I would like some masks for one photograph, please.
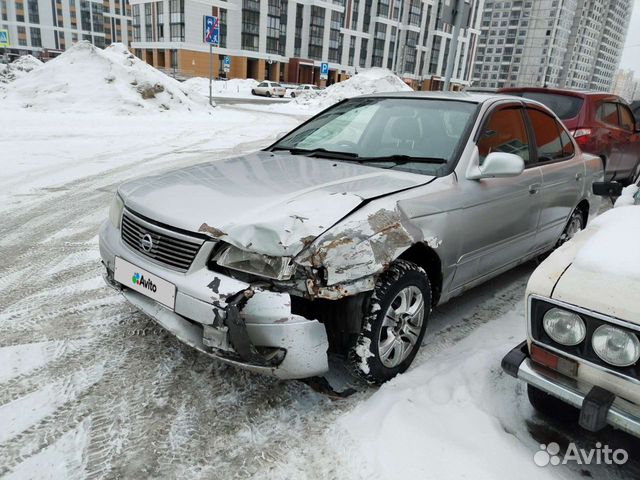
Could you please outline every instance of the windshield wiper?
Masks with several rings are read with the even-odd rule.
[[[284,150],[288,151],[293,155],[302,155],[310,157],[317,157],[335,159],[341,159],[350,160],[357,159],[360,157],[356,153],[332,151],[323,148],[309,149],[292,148],[280,147],[274,147],[271,151],[275,151]]]
[[[390,156],[370,157],[360,157],[358,160],[364,163],[369,162],[376,162],[385,163],[389,162],[398,165],[410,163],[424,163],[443,164],[447,164],[449,160],[438,157],[425,157],[405,155],[388,155]]]

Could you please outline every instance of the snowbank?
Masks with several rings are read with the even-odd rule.
[[[638,279],[640,278],[640,248],[638,248],[638,240],[640,236],[640,206],[624,206],[620,208],[615,208],[604,213],[592,222],[591,227],[598,229],[580,249],[574,260],[574,266],[592,272],[613,274]]]
[[[253,79],[231,79],[226,81],[222,80],[217,80],[213,81],[212,90],[214,96],[245,97],[252,97],[251,90],[260,83]],[[195,77],[184,81],[183,86],[188,92],[195,93],[209,97],[209,79],[202,77]]]
[[[7,84],[21,78],[28,73],[41,67],[44,63],[31,55],[23,55],[13,62],[9,64],[0,64],[0,84]]]
[[[319,91],[317,95],[297,97],[291,102],[304,107],[310,110],[318,111],[328,107],[346,98],[368,94],[387,92],[392,92],[413,91],[410,87],[388,69],[378,68],[371,68],[360,72],[347,80],[334,84],[323,90]]]
[[[531,417],[532,410],[523,394],[523,385],[501,372],[500,361],[507,351],[525,337],[525,323],[521,312],[514,311],[487,324],[460,342],[384,385],[370,398],[338,421],[336,436],[347,450],[351,472],[344,478],[379,478],[387,480],[424,479],[440,480],[465,478],[479,480],[492,480],[511,477],[515,471],[519,479],[539,480],[553,476],[551,471],[540,469],[534,462],[533,456],[539,445],[529,436],[524,418]]]
[[[77,44],[58,57],[8,85],[0,100],[6,106],[61,113],[100,113],[133,114],[143,112],[186,111],[207,111],[207,100],[201,96],[190,97],[181,84],[134,56],[121,44],[114,44],[102,50],[85,41]]]
[[[615,203],[615,207],[628,206],[635,205],[635,199],[634,197],[640,189],[637,184],[631,184],[623,189],[621,196],[617,199]]]

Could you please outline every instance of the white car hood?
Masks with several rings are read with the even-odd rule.
[[[558,258],[566,258],[571,255],[571,262],[559,279],[553,291],[553,298],[597,312],[640,325],[640,206],[626,206],[608,211],[599,217],[584,231],[563,247]]]
[[[250,155],[202,164],[125,183],[118,190],[128,209],[156,221],[188,231],[204,233],[242,248],[269,255],[295,256],[316,238],[367,200],[431,182],[435,177],[372,167],[320,158],[292,155],[287,152],[258,152]]]

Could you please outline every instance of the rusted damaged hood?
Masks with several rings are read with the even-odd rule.
[[[300,252],[318,236],[359,206],[366,200],[429,182],[433,177],[371,167],[319,158],[291,155],[286,152],[258,152],[250,155],[202,164],[151,177],[142,178],[124,184],[118,188],[127,208],[156,221],[189,231],[204,233],[242,248],[270,255],[294,256]]]

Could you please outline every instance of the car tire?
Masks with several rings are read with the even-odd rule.
[[[272,97],[271,92],[267,91],[266,94],[267,97],[271,97],[271,95]]]
[[[572,213],[568,220],[564,230],[556,246],[556,249],[563,244],[570,240],[578,233],[585,228],[585,225],[583,213],[578,207]]]
[[[561,421],[574,422],[578,420],[579,414],[579,410],[571,405],[541,390],[534,386],[527,384],[527,393],[529,401],[533,408],[538,412],[552,419]]]
[[[431,308],[431,288],[428,276],[420,266],[404,260],[396,260],[385,272],[380,275],[373,290],[364,303],[363,319],[361,331],[353,341],[348,353],[348,365],[353,374],[372,384],[381,384],[407,370],[416,356],[424,337]]]
[[[295,98],[295,93],[291,93],[290,97],[291,95],[291,98]]]
[[[252,95],[256,95],[256,91],[253,89],[252,88],[251,93]]]

